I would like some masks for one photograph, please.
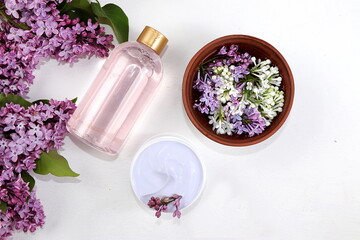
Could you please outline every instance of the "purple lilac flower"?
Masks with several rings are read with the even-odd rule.
[[[220,107],[220,103],[219,102],[216,98],[216,93],[213,91],[207,91],[209,92],[205,92],[199,100],[199,102],[194,104],[194,108],[197,108],[200,112],[208,114],[210,110],[211,111],[214,111],[215,109]]]
[[[0,239],[6,239],[12,235],[12,231],[21,229],[25,232],[29,231],[34,232],[37,227],[43,227],[45,217],[44,213],[43,208],[40,202],[35,196],[35,191],[30,192],[32,193],[26,192],[27,196],[26,200],[20,204],[14,205],[8,203],[7,208],[5,213],[0,213]]]
[[[227,54],[229,56],[236,56],[238,50],[238,46],[233,44],[229,47],[229,51],[228,49]]]
[[[161,212],[167,211],[168,209],[168,205],[173,202],[174,208],[175,206],[175,210],[173,213],[173,217],[177,217],[179,218],[181,217],[181,213],[179,209],[180,205],[180,201],[182,198],[183,197],[177,194],[174,194],[170,197],[162,197],[161,199],[158,197],[151,197],[148,203],[148,205],[150,208],[154,208],[154,210],[156,210],[155,216],[158,218],[161,216]]]
[[[7,39],[10,40],[14,40],[16,42],[20,42],[23,38],[27,39],[26,38],[24,34],[24,31],[21,29],[14,28],[10,28],[10,32],[7,36]]]
[[[12,236],[12,232],[14,228],[13,225],[13,221],[6,216],[6,214],[0,214],[0,239],[5,239]]]
[[[13,220],[15,227],[17,230],[21,229],[25,232],[30,231],[30,232],[34,232],[38,226],[42,227],[44,223],[45,216],[41,202],[35,197],[35,193],[36,192],[32,191],[29,198],[28,202],[21,205],[15,206],[11,215],[14,215]]]
[[[224,45],[220,50],[218,54],[221,55],[226,55],[227,53],[227,49]]]
[[[20,176],[17,179],[2,185],[1,187],[0,198],[3,202],[5,202],[10,205],[21,205],[26,201],[30,194],[29,188],[27,183],[24,182]]]
[[[41,103],[32,105],[26,109],[17,104],[11,103],[0,109],[0,130],[3,134],[2,140],[0,146],[2,150],[0,153],[0,165],[6,165],[6,168],[13,168],[19,173],[23,170],[29,171],[34,168],[34,161],[42,151],[48,151],[55,148],[58,149],[63,143],[64,135],[67,131],[65,125],[68,120],[75,109],[75,104],[69,100],[63,101],[50,100],[50,104],[45,104]],[[26,165],[24,161],[26,158]]]
[[[0,67],[1,71],[0,74],[0,93],[4,93],[6,94],[11,93],[24,95],[29,90],[29,86],[33,81],[34,77],[32,74],[33,69],[36,67],[38,60],[36,55],[29,54],[29,55],[23,53],[22,50],[27,51],[28,49],[23,46],[24,39],[28,37],[28,31],[19,30],[18,33],[14,28],[10,28],[9,24],[2,22],[0,30]],[[13,38],[13,40],[9,40],[8,38]]]
[[[0,212],[0,239],[5,239],[10,236],[12,231],[20,229],[33,232],[38,227],[44,225],[44,213],[40,201],[35,198],[35,191],[30,192],[28,183],[25,183],[21,177],[21,172],[31,170],[36,167],[35,162],[43,151],[47,152],[52,149],[57,149],[63,144],[64,136],[67,132],[65,125],[71,115],[75,110],[75,104],[69,100],[62,101],[50,100],[48,104],[41,103],[32,105],[26,109],[17,104],[10,103],[0,109],[0,203],[7,203],[6,212]]]
[[[234,127],[235,131],[239,134],[247,133],[250,137],[254,136],[255,134],[259,134],[263,132],[266,126],[266,122],[264,118],[261,115],[257,108],[247,107],[243,110],[243,113],[241,117],[238,115],[233,117]]]
[[[214,83],[213,83],[206,73],[202,79],[200,72],[199,70],[197,79],[194,83],[193,87],[203,93],[199,100],[194,104],[194,108],[196,108],[202,113],[210,114],[209,113],[210,111],[214,111],[215,109],[219,107],[218,101],[216,99],[216,94],[213,88]]]
[[[14,0],[7,0],[9,1],[4,1],[6,9],[5,11],[6,13],[7,14],[11,16],[12,15],[15,19],[19,18],[19,14],[18,12],[19,8],[18,3]]]
[[[56,7],[63,0],[0,0],[0,4],[6,6],[5,13],[16,22],[21,24],[25,24],[30,28],[26,30],[10,26],[7,22],[2,22],[0,26],[0,93],[10,94],[25,95],[29,90],[29,85],[33,83],[34,76],[33,71],[37,66],[41,58],[54,58],[59,61],[72,63],[77,61],[79,57],[90,56],[95,55],[101,57],[108,56],[109,49],[115,47],[111,44],[113,36],[105,34],[105,29],[96,22],[92,22],[90,19],[86,22],[81,21],[77,18],[71,20],[68,15],[61,15],[59,11]]]
[[[238,52],[238,46],[236,45],[232,45],[228,48],[224,46],[223,46],[218,53],[218,55],[223,56],[225,57],[223,58],[219,58],[215,59],[212,63],[209,64],[208,71],[211,72],[213,67],[226,66],[234,65],[235,67],[232,71],[232,77],[236,80],[234,81],[238,83],[240,79],[244,78],[245,76],[249,74],[249,67],[253,64],[251,60],[251,55],[247,53],[242,53]]]
[[[258,103],[259,99],[254,99],[251,92],[252,79],[247,77],[254,65],[249,53],[240,53],[238,45],[231,45],[229,46],[223,46],[216,54],[199,66],[198,74],[193,86],[200,94],[193,106],[202,113],[207,114],[210,120],[209,123],[213,125],[213,129],[222,134],[226,133],[230,135],[233,133],[246,135],[251,137],[264,131],[266,125],[269,121],[262,116],[258,108]],[[258,101],[254,103],[250,101]]]
[[[223,61],[224,59],[228,60],[225,62],[230,63],[247,63],[251,64],[251,58],[250,54],[246,53],[240,53],[238,49],[239,47],[236,45],[233,44],[228,47],[224,46],[223,46],[218,53],[218,55],[222,55],[226,57],[222,59],[221,58],[218,60]],[[219,62],[219,61],[215,61],[215,62]]]
[[[183,196],[180,196],[176,194],[175,195],[174,193],[173,198],[177,199],[174,201],[175,211],[173,213],[173,217],[177,217],[180,218],[181,216],[181,212],[179,210],[180,205],[180,201],[182,197]]]

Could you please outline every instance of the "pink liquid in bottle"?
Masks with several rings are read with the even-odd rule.
[[[137,119],[153,96],[155,91],[161,80],[163,71],[161,60],[159,55],[167,43],[167,39],[160,33],[154,29],[146,26],[136,42],[128,42],[118,45],[111,53],[109,57],[104,64],[98,75],[81,101],[73,115],[68,122],[67,127],[70,133],[78,137],[88,144],[103,152],[110,154],[117,154]]]

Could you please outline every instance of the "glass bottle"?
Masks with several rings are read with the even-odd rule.
[[[135,122],[153,95],[161,80],[163,71],[161,60],[159,55],[162,51],[168,41],[166,37],[156,30],[148,26],[146,26],[136,41],[123,43],[119,45],[113,50],[82,100],[79,104],[75,112],[67,123],[67,128],[69,132],[78,137],[86,143],[103,152],[114,155],[118,153]]]

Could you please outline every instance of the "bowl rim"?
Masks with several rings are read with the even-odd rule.
[[[208,138],[216,142],[224,145],[237,147],[244,146],[248,146],[256,144],[261,142],[271,137],[274,133],[278,131],[284,123],[288,117],[291,111],[294,99],[295,91],[295,85],[293,75],[291,70],[287,62],[281,53],[277,49],[267,42],[261,39],[248,35],[237,34],[233,34],[220,37],[208,43],[199,50],[196,53],[191,59],[188,64],[185,70],[183,78],[182,89],[182,94],[183,106],[188,117],[194,126],[204,135]],[[287,100],[288,104],[287,111],[283,112],[282,118],[280,122],[275,126],[264,134],[259,134],[263,136],[256,139],[251,140],[251,136],[249,141],[228,141],[217,139],[215,134],[209,134],[202,126],[198,121],[192,110],[193,108],[193,103],[190,103],[190,99],[186,97],[186,93],[189,86],[189,82],[192,82],[192,80],[188,80],[194,75],[190,71],[194,64],[199,61],[200,56],[203,52],[207,52],[207,49],[215,45],[221,46],[229,43],[223,43],[224,41],[229,42],[232,38],[235,42],[241,40],[250,40],[262,45],[267,48],[280,58],[285,67],[283,70],[287,72],[289,76],[289,82],[288,82],[290,91],[286,92],[287,96]],[[210,51],[207,55],[211,54]],[[200,63],[201,61],[204,59],[200,59]]]

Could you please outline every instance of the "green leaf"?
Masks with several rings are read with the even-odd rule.
[[[76,173],[70,168],[68,163],[66,159],[62,156],[57,153],[57,150],[50,150],[49,153],[43,152],[40,156],[40,157],[36,162],[36,169],[34,169],[34,172],[38,174],[45,175],[49,174],[49,173],[55,176],[62,177],[67,176],[72,177],[76,177],[80,175]]]
[[[3,212],[1,213],[6,213],[7,203],[0,201],[1,202],[0,205],[0,210]]]
[[[3,107],[7,104],[5,103],[10,103],[12,102],[16,104],[20,104],[22,106],[26,108],[33,104],[32,103],[26,100],[20,96],[16,95],[8,94],[9,95],[1,94],[0,95],[0,107]]]
[[[46,99],[38,99],[40,100],[33,101],[32,104],[37,104],[41,103],[41,102],[45,104],[49,104],[50,102],[50,100]],[[76,103],[77,99],[77,97],[71,100],[73,103]]]
[[[73,0],[70,2],[66,2],[66,4],[64,4],[60,10],[60,13],[64,14],[65,13],[71,10],[76,9],[80,9],[89,13],[90,14],[92,14],[92,10],[90,4],[91,3],[87,0]]]
[[[31,192],[33,188],[34,188],[35,184],[35,179],[26,171],[22,171],[21,174],[21,178],[22,176],[23,181],[29,183],[29,186]]]
[[[86,22],[88,19],[97,20],[99,23],[106,24],[112,27],[113,30],[116,37],[120,43],[128,41],[129,26],[128,22],[128,18],[122,9],[118,6],[114,4],[108,4],[103,7],[102,8],[99,2],[91,2],[91,3],[87,0],[73,0],[64,4],[61,4],[60,9],[60,14],[67,14],[72,19],[77,18],[77,17]]]
[[[38,104],[42,102],[44,104],[49,104],[49,100],[47,99],[38,99],[40,100],[33,101],[32,104]]]
[[[128,41],[129,28],[128,19],[128,18],[122,9],[118,6],[114,4],[108,4],[103,7],[101,7],[99,2],[97,1],[98,2],[93,2],[91,3],[91,7],[95,15],[98,22],[101,23],[106,24],[111,26],[113,30],[116,37],[120,43]]]
[[[90,5],[90,2],[87,0],[74,0],[70,2],[66,2],[60,9],[60,13],[69,15],[70,18],[73,19],[78,17],[83,21],[87,22],[88,18],[89,19],[95,20],[95,16]]]

